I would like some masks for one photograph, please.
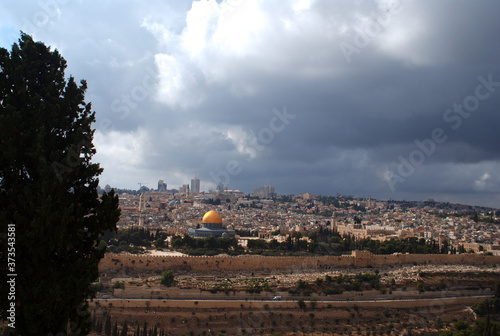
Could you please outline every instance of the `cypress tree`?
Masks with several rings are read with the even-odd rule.
[[[91,329],[94,330],[95,330],[96,326],[96,322],[95,309],[94,309],[92,313],[92,325]]]
[[[102,322],[100,320],[96,320],[95,329],[94,331],[97,333],[101,333],[102,331]]]
[[[128,326],[126,321],[125,320],[123,327],[122,325],[121,336],[127,336],[128,330]]]
[[[102,333],[103,329],[103,325],[102,321],[99,321],[98,329],[97,331],[98,333]]]
[[[111,324],[110,315],[107,315],[104,328],[104,332],[106,336],[111,336]]]
[[[118,333],[118,329],[117,322],[116,320],[113,328],[112,336],[119,336]]]
[[[90,162],[95,150],[92,142],[94,133],[91,126],[95,119],[95,114],[83,99],[87,86],[85,80],[77,84],[73,77],[65,78],[66,62],[58,52],[22,33],[18,43],[13,44],[11,52],[0,47],[0,281],[5,285],[9,273],[16,272],[16,328],[10,335],[41,335],[56,334],[87,335],[91,326],[91,320],[86,299],[92,295],[89,285],[98,278],[98,263],[104,254],[105,244],[99,239],[105,230],[116,230],[116,223],[119,218],[118,199],[114,192],[98,197],[97,188],[102,170],[97,163]],[[6,236],[9,223],[15,226],[16,269],[7,271]],[[1,285],[0,316],[5,317],[8,306],[6,286]]]

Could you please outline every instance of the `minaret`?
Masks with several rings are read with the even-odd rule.
[[[332,231],[337,229],[337,225],[335,216],[335,212],[333,212],[332,215],[331,223],[331,227]]]
[[[143,225],[142,208],[142,199],[143,195],[141,192],[140,196],[139,205],[139,227],[143,227],[144,223]]]

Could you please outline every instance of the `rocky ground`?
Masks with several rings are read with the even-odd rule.
[[[156,307],[153,302],[149,308],[115,307],[102,307],[95,309],[96,318],[103,320],[107,314],[121,326],[126,320],[130,329],[135,331],[138,325],[142,329],[145,321],[150,328],[155,326],[169,335],[216,335],[220,333],[228,335],[268,335],[278,331],[285,334],[294,335],[314,334],[329,335],[401,335],[410,330],[414,334],[437,334],[438,330],[436,322],[438,318],[442,321],[441,330],[456,319],[472,322],[474,317],[471,311],[461,303],[444,307],[392,308],[377,307],[373,308],[360,307],[354,304],[350,307],[340,308],[312,308],[309,303],[304,310],[298,307],[284,308],[274,308],[270,307],[256,308],[249,308],[248,304],[236,309],[219,307],[207,308],[200,309]]]
[[[114,274],[100,280],[105,284],[97,296],[105,299],[94,301],[91,305],[96,321],[104,321],[108,316],[120,327],[126,320],[131,334],[146,323],[148,328],[156,327],[159,335],[160,329],[169,335],[268,335],[278,332],[289,335],[402,335],[410,333],[414,335],[437,335],[439,330],[449,327],[453,321],[462,320],[473,322],[475,317],[470,307],[478,299],[466,299],[470,295],[491,295],[493,286],[500,278],[500,269],[493,265],[485,267],[452,265],[444,266],[419,266],[388,267],[381,269],[344,269],[332,272],[309,272],[297,274],[233,274],[229,275],[215,274],[176,274],[177,286],[169,288],[159,285],[160,274]],[[380,274],[379,289],[371,288],[367,285],[357,291],[345,291],[341,294],[325,295],[317,284],[317,279],[325,279],[326,275],[335,278],[341,275],[355,276],[360,273]],[[261,284],[267,283],[269,288],[258,293],[250,293],[248,289],[249,283],[257,280]],[[310,291],[291,294],[286,289],[296,288],[299,280],[307,283]],[[445,297],[451,298],[423,303],[422,298]],[[261,300],[271,300],[274,295],[281,295],[284,301],[278,302]],[[116,283],[122,283],[125,288],[113,288]],[[221,300],[233,300],[228,303],[224,301],[205,301],[206,299]],[[304,299],[304,307],[299,307],[299,299]],[[225,286],[230,286],[230,290],[224,291]],[[126,299],[134,297],[139,300]],[[365,300],[374,301],[368,304]]]

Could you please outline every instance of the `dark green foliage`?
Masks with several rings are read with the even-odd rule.
[[[498,298],[497,298],[490,299],[485,299],[472,305],[472,308],[475,313],[481,316],[486,316],[487,314],[491,314],[500,313],[500,299]]]
[[[123,327],[122,325],[121,336],[127,336],[128,328],[127,322],[125,320]]]
[[[91,296],[94,297],[96,292],[98,292],[103,289],[103,283],[101,282],[97,282],[99,283],[92,283],[89,287],[90,293],[91,291]]]
[[[104,328],[104,332],[106,336],[110,336],[111,334],[111,324],[110,315],[107,315],[105,324]]]
[[[307,281],[302,281],[304,280],[300,279],[297,282],[297,286],[299,289],[303,289],[308,287],[309,285]]]
[[[216,255],[221,253],[225,253],[233,255],[243,253],[243,248],[239,246],[236,238],[222,238],[210,237],[203,239],[194,238],[186,234],[183,237],[177,236],[172,237],[172,247],[178,249],[184,249],[184,252],[190,255]]]
[[[279,255],[339,255],[356,250],[365,250],[375,254],[384,254],[403,253],[422,254],[455,253],[458,251],[445,240],[441,247],[434,241],[428,241],[414,237],[401,240],[397,239],[391,239],[382,242],[368,238],[358,239],[350,235],[340,235],[337,231],[327,230],[320,226],[320,230],[309,233],[308,238],[312,241],[308,243],[299,232],[295,232],[282,243],[274,239],[268,242],[262,239],[248,240],[248,253],[268,256]],[[185,235],[184,237],[176,236],[172,238],[172,247],[180,249],[191,255],[211,255],[222,253],[238,254],[244,252],[233,238],[210,238],[217,241],[208,241],[208,239],[198,239]],[[245,236],[252,236],[249,231]]]
[[[259,293],[263,290],[266,291],[271,292],[272,290],[268,283],[266,279],[262,278],[250,278],[248,282],[246,288],[245,286],[245,291],[251,293]]]
[[[90,162],[95,150],[92,142],[94,131],[90,128],[95,119],[90,104],[85,104],[84,97],[87,86],[85,80],[78,85],[73,77],[65,79],[66,62],[56,50],[52,51],[40,42],[34,42],[30,36],[22,34],[18,44],[14,44],[11,52],[0,47],[0,241],[2,248],[0,255],[0,266],[1,282],[5,285],[6,263],[4,236],[8,223],[14,223],[16,228],[16,304],[16,330],[10,334],[35,335],[56,334],[70,330],[72,335],[87,335],[91,325],[91,320],[85,300],[93,293],[90,284],[98,278],[98,264],[104,253],[105,245],[101,244],[100,237],[106,230],[115,230],[119,218],[118,199],[113,193],[104,193],[100,200],[97,193],[98,177],[102,171],[98,164]],[[7,305],[5,286],[1,286],[0,314],[5,317]]]
[[[103,329],[102,321],[98,321],[96,324],[95,332],[96,331],[98,333],[102,333]]]
[[[125,286],[124,282],[115,281],[114,285],[113,283],[113,288],[118,289],[124,289],[125,287]]]
[[[379,289],[381,276],[376,272],[374,273],[359,273],[355,275],[339,275],[335,278],[327,277],[328,281],[323,281],[319,277],[314,284],[310,284],[307,282],[300,279],[297,282],[297,287],[289,289],[288,292],[293,295],[310,295],[313,291],[319,293],[321,292],[325,295],[341,294],[345,291],[354,291],[375,289]],[[317,281],[319,279],[322,281]]]
[[[459,320],[454,323],[454,328],[457,332],[458,331],[464,330],[469,328],[469,324],[463,321]]]
[[[162,277],[160,281],[161,284],[166,286],[168,287],[172,286],[175,282],[173,272],[171,271],[165,271],[162,273]]]
[[[118,329],[117,322],[116,320],[113,328],[112,335],[113,336],[119,336],[118,333]]]
[[[473,325],[469,325],[467,322],[459,320],[453,323],[453,331],[449,330],[443,331],[438,336],[444,335],[445,336],[449,335],[464,336],[488,336],[492,335],[495,336],[500,335],[500,322],[490,319],[490,316],[486,316],[488,317],[477,320]]]
[[[143,228],[132,228],[128,229],[122,229],[115,233],[111,231],[104,233],[103,239],[108,245],[108,251],[114,253],[127,252],[135,254],[143,253],[143,249],[140,247],[149,247],[153,244],[157,247],[165,247],[164,240],[167,236],[167,234],[158,230],[154,232]]]
[[[247,247],[252,250],[255,249],[268,249],[268,244],[265,240],[261,239],[257,239],[253,240],[249,240],[248,243]]]
[[[342,289],[338,288],[333,288],[335,289],[330,288],[327,288],[323,289],[323,294],[326,295],[332,295],[341,294],[343,293]]]
[[[161,248],[165,247],[165,240],[162,238],[158,238],[155,242],[156,249],[157,248]]]

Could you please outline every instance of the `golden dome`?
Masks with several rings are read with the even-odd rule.
[[[203,216],[202,223],[207,223],[222,224],[222,219],[219,213],[213,210],[212,210],[208,212]]]

